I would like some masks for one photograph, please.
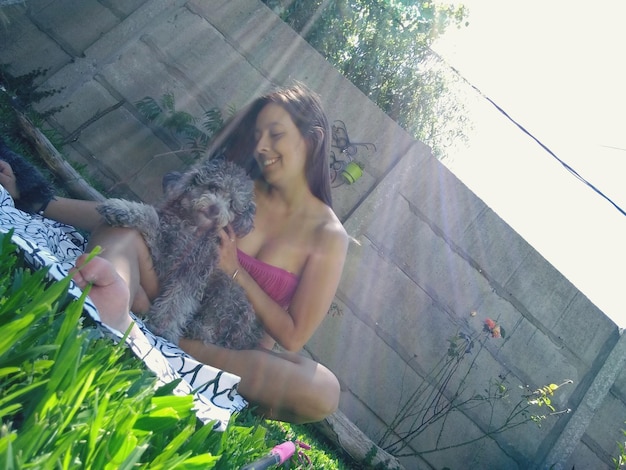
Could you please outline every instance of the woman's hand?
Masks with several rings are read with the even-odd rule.
[[[220,269],[234,278],[237,272],[242,269],[239,263],[237,255],[237,250],[236,237],[230,225],[227,225],[220,233],[220,246],[219,257],[220,255],[219,265]]]
[[[8,163],[0,159],[0,183],[10,194],[14,201],[18,200],[20,196],[17,186],[16,178],[12,168],[9,163]]]

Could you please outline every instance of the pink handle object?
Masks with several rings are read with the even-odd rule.
[[[295,444],[289,440],[272,448],[269,455],[244,466],[239,470],[264,470],[273,465],[280,465],[290,458],[295,452]]]
[[[272,454],[277,454],[280,458],[278,465],[283,463],[291,457],[295,452],[295,444],[291,441],[287,441],[274,447],[271,451]]]

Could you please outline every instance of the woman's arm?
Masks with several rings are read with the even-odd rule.
[[[288,311],[285,310],[265,293],[247,272],[232,260],[236,259],[234,243],[229,243],[229,235],[223,235],[221,255],[221,268],[230,273],[238,272],[235,279],[243,288],[257,316],[266,330],[281,346],[290,351],[299,351],[315,332],[327,313],[336,292],[347,253],[348,237],[340,223],[337,221],[323,225],[315,235],[316,243],[308,257]]]
[[[347,253],[348,243],[348,236],[338,220],[335,224],[322,227],[316,237],[317,241],[315,248],[311,253],[301,274],[300,281],[289,308],[289,313],[294,325],[283,340],[288,344],[282,346],[289,350],[296,351],[301,349],[315,332],[327,314],[337,290],[340,280]]]

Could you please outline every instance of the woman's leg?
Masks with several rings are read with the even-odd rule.
[[[211,345],[205,345],[202,341],[182,339],[179,346],[197,359],[220,369],[228,371],[241,377],[239,391],[251,404],[257,412],[269,418],[299,423],[318,421],[337,410],[340,389],[336,377],[325,367],[307,358],[291,353],[278,354],[265,350],[231,350]],[[78,271],[74,272],[74,281],[83,288],[92,283],[89,295],[95,304],[104,323],[122,332],[126,331],[132,322],[128,309],[131,297],[127,281],[119,274],[116,266],[106,258],[97,256],[84,265],[85,255],[77,260]],[[123,271],[131,271],[135,268],[127,260],[119,264]],[[135,326],[130,333],[131,338],[144,334]],[[116,250],[108,250],[109,255]]]
[[[79,287],[84,288],[91,284],[89,295],[96,306],[104,323],[124,333],[132,323],[129,310],[138,313],[146,312],[150,306],[150,300],[158,294],[158,279],[154,271],[149,251],[144,242],[143,238],[138,232],[131,229],[98,225],[91,234],[87,252],[97,246],[101,246],[101,254],[85,264],[86,254],[78,258],[76,263],[77,269],[73,273],[73,278]],[[131,337],[143,335],[136,325],[131,331]]]
[[[158,294],[158,279],[154,270],[151,255],[140,233],[132,229],[109,226],[103,223],[91,232],[87,252],[96,246],[100,246],[102,250],[99,256],[109,261],[117,272],[126,283],[130,292],[130,309],[136,313],[144,313],[148,311],[151,302]]]
[[[293,422],[307,422],[318,421],[337,410],[340,388],[336,377],[325,367],[309,359],[293,353],[275,353],[265,350],[230,350],[192,340],[182,339],[179,344],[183,349],[198,360],[242,377],[238,390],[260,413],[270,418]],[[128,313],[129,307],[136,313],[148,311],[151,300],[158,296],[158,279],[154,271],[150,254],[141,235],[134,230],[102,225],[92,232],[89,247],[102,246],[101,256],[96,257],[73,275],[79,287],[85,287],[89,283],[93,284],[89,295],[98,309],[104,323],[124,333],[133,321]],[[136,325],[131,332],[131,336],[143,335]],[[77,265],[81,267],[83,259],[79,258]]]
[[[116,272],[113,265],[107,260],[97,256],[86,262],[88,255],[84,254],[77,259],[76,266],[72,273],[73,279],[80,288],[84,289],[91,285],[89,296],[96,306],[103,322],[123,333],[128,329],[132,321],[128,311],[130,303],[130,292],[127,284]]]
[[[259,413],[269,418],[298,423],[319,421],[334,412],[338,405],[340,388],[337,378],[325,367],[309,359],[293,353],[276,353],[264,350],[231,350],[212,345],[208,345],[196,340],[181,339],[179,346],[192,356],[203,362],[238,375],[241,379],[238,390]]]

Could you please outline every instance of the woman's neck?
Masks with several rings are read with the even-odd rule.
[[[275,207],[279,206],[284,209],[286,213],[292,213],[307,206],[309,201],[314,197],[311,192],[306,181],[296,184],[291,184],[287,186],[270,185],[264,181],[260,181],[260,189],[267,198]]]

